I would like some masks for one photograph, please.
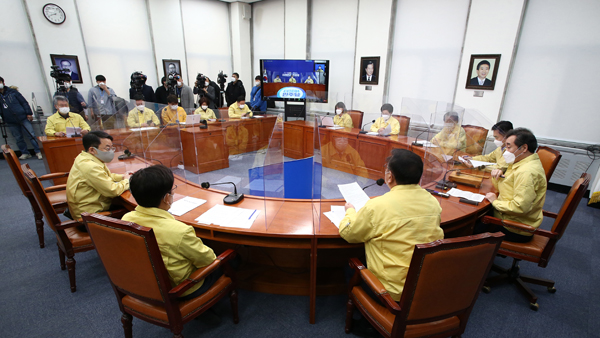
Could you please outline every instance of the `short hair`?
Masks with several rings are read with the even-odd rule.
[[[391,172],[394,177],[396,184],[401,185],[418,184],[421,178],[423,171],[423,161],[417,154],[405,149],[393,149],[390,157],[387,158],[387,169]]]
[[[163,165],[159,164],[144,168],[139,170],[130,177],[129,183],[130,191],[139,206],[148,208],[159,207],[164,196],[172,191],[174,180],[174,176],[171,170]]]
[[[443,117],[444,122],[448,119],[446,118],[451,118],[453,120],[458,123],[459,121],[459,117],[458,113],[452,111],[450,112],[446,112]]]
[[[237,102],[245,101],[245,97],[243,96],[239,96],[236,101]]]
[[[97,75],[95,79],[97,80],[95,81],[106,81],[106,78],[102,75]]]
[[[176,69],[176,65],[173,63],[169,63],[168,67],[169,66],[171,66],[171,65],[175,67]]]
[[[64,101],[68,102],[68,98],[62,95],[56,95],[53,99],[53,106],[55,106],[57,105],[59,101]]]
[[[161,79],[161,83],[162,83],[166,82],[166,78],[164,75]]]
[[[491,129],[492,131],[497,130],[500,134],[505,135],[511,130],[513,129],[513,124],[509,121],[499,121],[499,122],[493,125]]]
[[[204,96],[200,98],[199,103],[201,105],[203,104],[201,103],[206,103],[208,106],[209,102],[209,99],[205,96]]]
[[[373,65],[373,69],[375,67],[374,63],[372,61],[368,61],[365,66],[366,69],[368,66],[369,65]]]
[[[178,103],[178,97],[176,95],[172,94],[167,96],[167,102],[170,103]]]
[[[83,136],[82,141],[84,148],[85,151],[88,152],[90,147],[94,147],[97,148],[101,143],[101,139],[109,139],[113,142],[113,137],[107,133],[103,131],[92,131],[87,133],[87,134]]]
[[[393,113],[393,106],[391,104],[387,103],[385,104],[383,104],[381,108],[381,112],[384,112],[382,111],[386,110],[390,112],[390,114]]]
[[[133,97],[134,100],[144,100],[144,98],[143,94],[138,92],[139,93],[135,93]]]
[[[69,74],[65,74],[65,79],[67,77],[70,79],[67,81],[72,81],[72,76]]]
[[[512,136],[516,136],[515,143],[519,147],[525,144],[528,146],[528,151],[534,153],[538,146],[537,140],[533,133],[529,130],[525,128],[518,128],[510,131],[506,134],[505,138]]]
[[[3,82],[4,84],[4,78],[0,76],[0,82]]]
[[[344,103],[343,102],[339,102],[336,104],[334,109],[338,110],[336,109],[338,108],[342,108],[344,114],[346,111],[346,107]]]
[[[255,78],[255,80],[261,80],[261,76],[259,75],[258,74]]]
[[[486,60],[483,60],[479,62],[476,69],[479,70],[480,66],[486,64],[489,66],[487,67],[491,67],[490,62]]]
[[[233,75],[231,76],[236,75],[239,79],[239,74],[236,72],[235,72],[231,74]]]

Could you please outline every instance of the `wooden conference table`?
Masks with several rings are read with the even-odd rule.
[[[240,287],[267,293],[294,295],[309,295],[309,321],[314,324],[316,316],[316,295],[332,294],[345,292],[346,288],[343,270],[349,257],[364,256],[363,244],[349,244],[339,236],[338,229],[323,213],[333,205],[344,205],[344,199],[316,200],[301,200],[252,196],[247,195],[236,207],[261,210],[261,215],[249,229],[229,228],[197,223],[195,219],[217,204],[223,204],[223,198],[228,192],[211,189],[202,189],[196,184],[176,176],[176,200],[186,195],[202,199],[208,202],[176,219],[194,227],[198,236],[217,252],[233,247],[245,260],[239,271]],[[370,177],[377,178],[382,177],[383,163],[392,148],[409,148],[413,138],[399,136],[389,137],[377,137],[358,134],[358,129],[318,130],[322,141],[339,136],[348,140],[360,152],[368,152],[370,148],[378,151],[363,158]],[[477,206],[458,202],[458,198],[435,197],[442,207],[441,224],[447,238],[471,234],[477,218],[491,208],[486,199]],[[284,151],[287,156],[300,158],[308,154],[312,146],[306,147],[314,135],[314,127],[309,123],[295,121],[284,123]],[[127,160],[130,164],[127,168],[116,159],[108,165],[116,174],[137,167],[144,167],[152,162],[137,157]],[[494,190],[490,180],[485,178],[480,189],[459,185],[460,189],[484,194]],[[130,192],[126,191],[121,196],[122,202],[127,209],[135,209],[136,203]],[[349,168],[332,161],[324,161],[323,166],[339,166],[343,171]],[[60,142],[50,138],[40,139],[42,144],[52,142]],[[414,147],[415,153],[423,153],[422,148]],[[56,158],[46,156],[48,162],[54,162]],[[425,161],[425,172],[429,162]]]

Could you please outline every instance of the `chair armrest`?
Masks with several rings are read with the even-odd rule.
[[[71,220],[63,222],[60,224],[55,226],[57,230],[64,230],[68,228],[77,227],[75,226],[83,225],[83,223],[77,221]]]
[[[551,212],[543,210],[543,216],[550,217],[555,219],[559,216],[557,215],[559,214]]]
[[[40,181],[43,181],[57,178],[61,178],[69,176],[69,172],[62,172],[58,173],[52,173],[44,175],[38,177]]]
[[[392,299],[385,288],[373,273],[366,268],[358,258],[350,258],[349,263],[350,267],[356,271],[349,284],[349,291],[355,286],[359,285],[362,279],[369,287],[380,299],[386,306],[389,311],[396,315],[400,314],[401,309],[397,302]]]
[[[116,209],[118,210],[106,211],[105,211],[97,213],[97,214],[114,218],[120,219],[128,212],[130,212],[126,209]]]
[[[549,231],[532,227],[528,225],[508,220],[503,220],[493,217],[489,216],[485,216],[481,219],[484,224],[493,224],[508,227],[514,229],[519,230],[546,237],[550,238],[554,238],[558,236],[556,233]]]
[[[47,193],[52,192],[60,191],[61,190],[65,190],[66,188],[66,184],[62,184],[60,185],[56,185],[48,187],[44,189]]]

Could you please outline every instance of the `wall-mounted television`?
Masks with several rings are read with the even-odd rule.
[[[277,101],[304,101],[324,103],[328,103],[328,86],[329,60],[295,60],[273,59],[261,59],[260,62],[262,78],[262,91],[263,99]]]

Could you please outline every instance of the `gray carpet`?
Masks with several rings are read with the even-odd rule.
[[[46,248],[40,250],[29,202],[22,196],[5,160],[0,160],[2,215],[0,222],[0,285],[0,330],[2,337],[123,337],[120,314],[114,294],[95,251],[77,254],[77,292],[72,294],[69,289],[68,273],[60,270],[55,237],[49,228],[45,228]],[[600,332],[600,234],[600,210],[586,206],[587,200],[582,201],[565,235],[558,244],[548,268],[542,269],[531,263],[521,263],[522,272],[555,280],[558,291],[554,294],[547,293],[543,287],[531,287],[539,296],[540,311],[536,313],[530,310],[527,302],[513,286],[505,285],[494,288],[490,294],[481,294],[470,318],[464,337],[598,337]],[[240,324],[233,325],[228,301],[221,302],[215,307],[223,320],[220,326],[211,328],[199,321],[193,321],[185,326],[183,333],[186,337],[348,337],[344,332],[345,296],[317,297],[317,324],[308,325],[308,297],[273,295],[240,290]],[[169,330],[134,319],[133,337],[171,337]],[[548,191],[545,210],[557,212],[563,202],[565,194]],[[26,160],[39,175],[46,173],[41,160]],[[510,263],[508,259],[496,258],[497,263],[507,267]],[[545,220],[543,228],[549,228],[551,220]]]

